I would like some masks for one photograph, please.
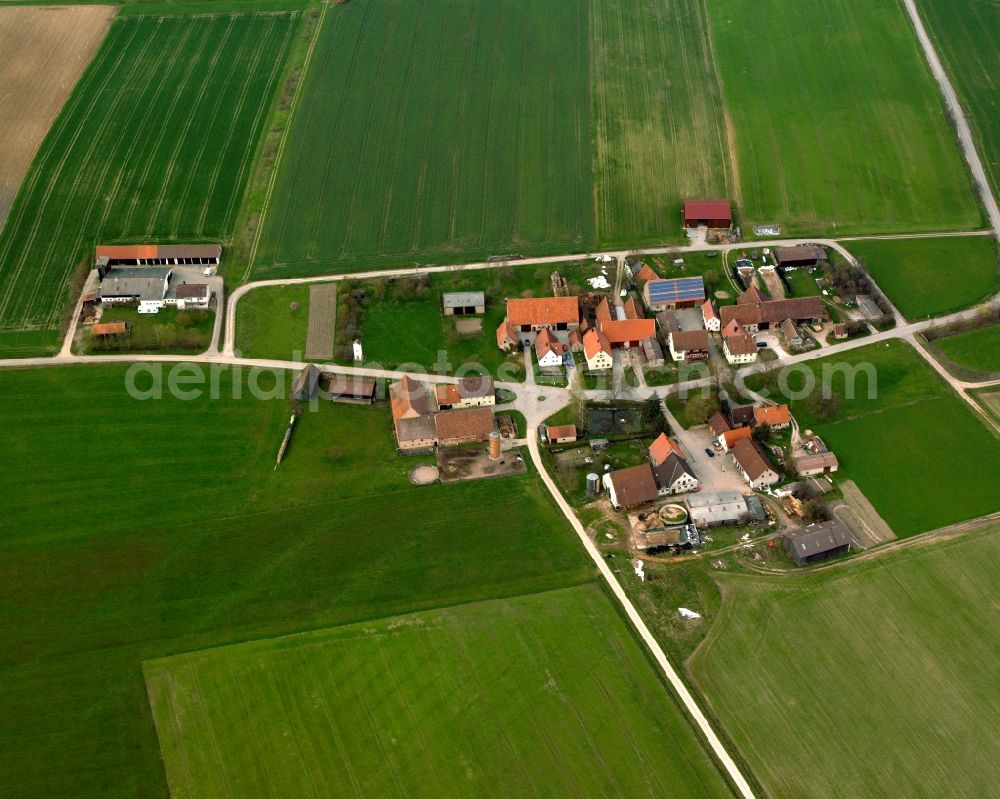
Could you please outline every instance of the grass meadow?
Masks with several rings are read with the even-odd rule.
[[[680,234],[682,201],[688,197],[730,197],[735,175],[727,138],[725,114],[709,36],[709,22],[705,4],[697,0],[664,3],[653,0],[590,0],[591,68],[594,111],[594,165],[597,238],[600,245],[621,244],[632,246],[677,238]]]
[[[1000,777],[1000,696],[996,690],[995,654],[1000,644],[1000,618],[991,602],[1000,556],[1000,527],[803,578],[721,577],[724,600],[719,620],[690,663],[690,672],[770,796],[858,799],[875,796],[985,796],[993,794]],[[950,499],[945,492],[936,492],[943,502]]]
[[[241,298],[237,306],[237,324],[235,347],[245,357],[282,360],[303,359],[307,337],[310,294],[310,287],[307,283],[285,286],[262,287],[249,292]]]
[[[735,134],[740,208],[745,223],[778,223],[786,233],[839,234],[947,230],[981,227],[982,220],[966,169],[935,84],[901,5],[893,0],[797,0],[794,4],[777,0],[707,0],[716,60]]]
[[[987,2],[950,3],[945,0],[916,0],[928,33],[946,66],[951,81],[960,97],[963,110],[976,138],[976,145],[995,194],[1000,194],[1000,95],[997,78],[1000,73],[1000,41],[994,33],[1000,29],[1000,5]]]
[[[0,674],[5,699],[0,705],[0,770],[7,795],[59,797],[167,796],[167,787],[140,664],[150,658],[437,607],[579,584],[591,580],[593,569],[539,481],[531,475],[450,485],[411,486],[406,472],[422,459],[396,456],[388,408],[321,404],[317,412],[302,414],[284,462],[274,471],[275,455],[288,419],[287,382],[271,401],[250,398],[251,376],[222,372],[218,379],[222,399],[132,400],[125,391],[126,365],[0,371],[0,407],[9,424],[1,430],[0,497],[0,632]],[[265,376],[257,382],[265,391],[274,385]],[[233,399],[233,385],[241,386],[243,399]],[[137,379],[139,388],[150,388],[149,377]]]
[[[942,351],[947,358],[966,369],[983,374],[1000,373],[1000,325],[994,325],[952,335],[934,340],[934,347]]]
[[[907,343],[892,340],[804,364],[818,379],[826,366],[871,364],[877,376],[877,398],[869,399],[868,380],[860,374],[855,383],[855,399],[847,399],[845,373],[835,370],[830,384],[833,391],[844,397],[839,414],[828,420],[815,418],[803,400],[793,400],[790,405],[802,429],[815,429],[837,455],[840,462],[839,478],[853,478],[898,537],[905,537],[1000,510],[1000,495],[996,490],[996,475],[1000,473],[1000,441]],[[794,391],[803,385],[803,369],[797,368],[789,373],[787,384]],[[762,385],[759,377],[747,381],[749,385]]]
[[[231,16],[145,17],[122,19],[113,24],[102,47],[50,131],[21,188],[0,239],[0,355],[24,355],[26,329],[29,340],[53,344],[77,275],[91,264],[95,244],[115,242],[223,240],[232,230],[260,127],[297,17],[287,13]]]
[[[473,260],[493,254],[508,254],[530,246],[533,253],[587,250],[593,238],[591,180],[587,4],[581,0],[553,4],[444,0],[428,3],[357,1],[328,8],[286,146],[254,265],[256,275],[342,272],[419,260]]]
[[[947,314],[970,306],[990,296],[1000,288],[1000,261],[996,243],[992,238],[975,236],[915,239],[909,240],[874,240],[849,242],[845,244],[856,258],[863,258],[868,271],[904,316],[912,320]]]
[[[144,664],[172,797],[265,796],[445,797],[458,796],[622,796],[723,797],[730,792],[600,587],[588,586],[455,607],[299,635],[185,654]]]

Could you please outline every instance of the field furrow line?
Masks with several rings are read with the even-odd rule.
[[[54,232],[50,227],[46,232],[46,241],[44,253],[38,259],[43,266],[49,262],[54,249],[64,247],[65,243],[61,238],[68,216],[71,212],[70,203],[64,202]],[[73,264],[71,259],[76,258],[84,232],[78,226],[76,237],[69,252],[65,254],[66,261],[57,283],[57,294],[64,293]],[[70,156],[76,140],[76,136],[65,153],[55,177],[50,183],[46,194],[41,203],[41,208],[46,208],[58,185],[60,196],[63,192],[63,185],[59,183],[58,177]],[[43,282],[53,283],[52,276],[42,267],[38,272],[25,312],[24,321],[31,319],[28,310]],[[25,263],[33,246],[35,237],[42,224],[44,214],[39,212],[26,245],[22,251],[19,267]],[[80,188],[85,178],[82,169],[73,177],[65,196],[69,198],[79,196],[81,192]],[[95,136],[89,144],[83,163],[90,163],[102,143],[100,136]],[[109,118],[123,101],[123,92],[117,92],[105,114]],[[87,214],[83,219],[89,219],[90,210],[97,201],[96,193],[91,191]],[[136,60],[123,85],[128,85],[134,77],[138,67]],[[105,164],[99,186],[103,181],[103,176],[110,167],[110,158]],[[55,315],[59,312],[53,308],[48,315]],[[89,110],[84,121],[90,118]],[[102,124],[98,130],[104,130]],[[77,135],[83,131],[78,129]],[[0,307],[0,314],[4,313]]]
[[[225,47],[231,37],[238,18],[234,16],[229,18],[229,23],[221,38],[221,43],[214,49],[212,59],[205,65],[200,77],[201,81],[197,95],[190,103],[185,123],[176,139],[173,149],[167,162],[167,167],[161,184],[165,190],[160,192],[148,220],[144,235],[148,237],[151,233],[162,206],[163,198],[176,170],[179,156],[182,151],[195,117],[201,110],[207,89],[212,82],[213,74],[220,60]],[[188,71],[183,80],[179,81],[174,100],[175,104],[182,95],[187,95],[187,86],[192,71]]]
[[[242,87],[234,110],[228,110],[229,123],[226,135],[218,157],[211,168],[211,177],[203,183],[200,179],[200,168],[214,133],[215,124],[222,106],[222,95],[217,93],[211,103],[211,116],[207,126],[208,134],[202,138],[200,147],[191,165],[181,172],[181,180],[188,172],[188,179],[184,181],[181,198],[177,205],[169,228],[171,237],[176,238],[180,235],[201,238],[205,236],[204,222],[213,199],[216,182],[221,170],[246,98],[250,82],[262,57],[274,24],[274,16],[268,16],[269,25],[259,38],[250,37],[253,56],[243,69],[247,38],[239,39],[239,48],[226,65],[231,69],[227,76],[228,80],[238,80],[238,75],[243,74]],[[206,186],[201,209],[194,226],[187,232],[182,232],[180,222],[181,215],[188,204],[188,198],[191,188],[195,183]],[[281,64],[273,63],[271,74]],[[248,140],[255,141],[252,128]],[[233,202],[235,193],[231,193],[229,203]],[[248,148],[244,148],[244,159]],[[265,101],[262,95],[261,102]]]
[[[150,146],[144,143],[144,149],[152,156],[146,158],[142,169],[138,176],[129,182],[137,188],[141,188],[153,166],[158,160],[155,156],[159,154],[160,146],[168,130],[168,125],[161,124],[157,136]],[[184,75],[171,87],[175,92],[163,116],[168,120],[172,119],[181,95],[181,90],[186,83],[195,67],[195,62],[192,58],[187,64],[187,69]],[[121,225],[121,231],[130,231],[133,216],[142,199],[136,195],[129,204],[127,212]],[[196,26],[192,24],[187,26],[182,33],[181,40],[172,48],[177,56],[184,52]],[[172,75],[177,59],[176,56],[167,67],[167,73]],[[162,198],[162,190],[157,195]],[[124,171],[119,174],[119,180]],[[132,151],[130,146],[130,157]]]
[[[244,192],[239,195],[235,191],[231,193],[230,199],[223,217],[223,232],[228,236],[235,226],[235,219],[239,206],[249,187],[246,182],[256,147],[252,146],[246,148],[236,175],[235,186],[245,186]],[[267,82],[267,88],[264,97],[273,98],[278,81],[284,67],[297,26],[294,20],[286,26],[285,35],[278,55],[274,60],[274,66]],[[255,143],[260,139],[265,119],[272,102],[262,100],[255,115],[252,127],[254,134],[250,140]],[[216,171],[209,192],[214,193],[220,171]],[[200,224],[204,225],[204,213]]]
[[[17,206],[17,215],[8,218],[5,228],[9,232],[4,241],[4,247],[0,254],[0,263],[7,264],[11,246],[16,242],[21,251],[15,267],[8,268],[9,280],[12,287],[18,284],[21,272],[39,229],[42,225],[42,214],[36,211],[33,223],[26,236],[22,235],[21,223],[30,203],[30,197],[26,196]],[[49,157],[57,157],[55,152],[60,151],[59,160],[53,172],[54,178],[49,180],[40,202],[33,206],[38,209],[44,209],[59,182],[57,178],[61,173],[82,132],[82,125],[73,130],[69,143],[59,151],[55,146],[43,146],[44,154],[33,174],[31,188],[33,194],[36,183],[43,178]],[[137,33],[137,29],[133,29],[132,34],[121,50],[113,67],[108,72],[95,94],[101,96],[120,65]],[[0,318],[8,318],[8,307],[16,292],[12,289],[0,299]],[[83,102],[81,92],[77,91],[74,95],[73,105],[74,109]],[[69,124],[70,114],[63,112],[60,133]],[[91,105],[83,118],[85,123],[95,111],[96,103]],[[105,46],[110,53],[114,40],[109,34],[109,39]],[[95,68],[91,75],[97,76],[100,72]],[[29,318],[25,312],[25,321]],[[14,235],[15,229],[19,235]],[[103,58],[99,63],[103,65]]]

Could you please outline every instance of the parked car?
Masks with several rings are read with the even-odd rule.
[[[758,348],[764,348],[768,347],[768,343],[765,341],[759,341],[755,343]]]
[[[715,458],[715,453],[710,449],[705,447],[705,451],[707,455],[711,458]]]

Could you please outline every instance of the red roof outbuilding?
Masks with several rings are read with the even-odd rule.
[[[725,199],[718,199],[714,200],[689,200],[684,202],[684,227],[696,227],[701,224],[714,228],[729,228],[732,224],[732,215],[730,203]]]

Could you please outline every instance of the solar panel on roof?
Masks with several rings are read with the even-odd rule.
[[[688,277],[650,281],[647,285],[651,301],[655,303],[683,300],[691,300],[705,297],[704,283],[701,276]]]

